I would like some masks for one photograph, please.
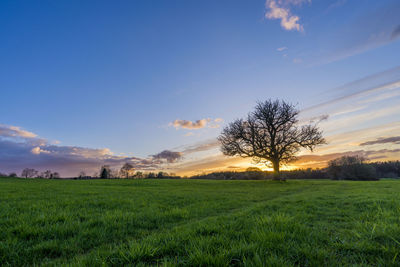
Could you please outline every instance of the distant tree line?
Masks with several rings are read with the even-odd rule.
[[[95,173],[91,176],[82,171],[79,174],[75,179],[133,179],[159,179],[164,178],[175,179],[182,178],[172,173],[162,172],[163,171],[155,172],[146,172],[136,171],[133,165],[129,163],[125,163],[119,170],[113,169],[108,165],[101,166],[100,171]]]
[[[60,178],[60,176],[58,172],[54,172],[50,170],[47,170],[43,172],[40,172],[32,168],[25,168],[21,173],[20,177],[23,178],[36,178],[53,179]],[[18,173],[12,172],[8,174],[2,173],[0,171],[0,177],[10,177],[14,178],[19,176],[16,174]]]
[[[345,156],[330,161],[327,167],[319,169],[299,169],[287,171],[283,170],[281,172],[282,179],[322,179],[345,180],[378,180],[381,178],[400,178],[400,161],[375,162],[371,163],[366,162],[365,158],[358,156]],[[167,179],[177,179],[182,178],[172,173],[162,172],[147,172],[135,171],[134,167],[130,164],[126,163],[118,170],[111,169],[109,165],[103,165],[98,172],[91,176],[82,171],[74,179]],[[266,180],[275,178],[274,172],[264,171],[256,167],[251,167],[244,171],[225,171],[202,174],[183,178],[199,179],[226,180]],[[54,179],[61,178],[59,174],[50,170],[40,172],[32,168],[25,168],[21,173],[20,177],[25,178],[35,178]],[[16,173],[5,174],[0,172],[0,177],[18,177]]]
[[[284,179],[322,179],[345,180],[378,180],[381,178],[400,178],[400,161],[393,161],[381,162],[367,163],[363,157],[357,156],[345,156],[328,162],[328,167],[320,169],[301,169],[286,171],[281,171],[281,177]],[[189,178],[195,179],[233,180],[257,180],[274,179],[274,172],[262,171],[260,169],[252,167],[247,169],[245,172],[215,172],[207,174],[196,175]]]
[[[197,175],[190,177],[192,179],[201,179],[224,180],[267,180],[276,178],[274,172],[269,171],[253,170],[247,170],[243,172],[226,171],[220,172],[215,172],[207,174]],[[302,169],[286,171],[282,169],[280,173],[282,180],[289,179],[330,179],[326,169],[313,169],[310,168],[306,169]]]

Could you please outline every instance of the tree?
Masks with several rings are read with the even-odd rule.
[[[44,171],[42,177],[48,179],[49,179],[53,178],[53,174],[50,170],[46,170],[45,173]]]
[[[218,138],[221,144],[221,149],[224,154],[230,156],[251,157],[257,163],[263,162],[274,168],[274,178],[279,178],[280,165],[286,163],[296,160],[295,154],[303,147],[312,151],[316,146],[327,143],[326,142],[316,124],[299,125],[298,117],[299,111],[291,104],[284,101],[276,100],[268,100],[257,104],[254,111],[248,114],[247,119],[237,119],[224,128],[221,134]]]
[[[101,167],[100,174],[100,178],[105,179],[110,178],[111,176],[111,171],[109,166],[108,165],[104,165]]]
[[[81,177],[81,179],[86,177],[86,173],[83,171],[81,171],[78,176],[80,179]]]
[[[133,165],[129,163],[125,163],[121,168],[120,171],[121,177],[128,178],[132,177],[133,175],[134,170],[135,170]]]
[[[169,177],[169,174],[165,172],[160,171],[157,175],[156,178],[165,178]]]
[[[144,178],[144,176],[143,172],[137,171],[139,172],[135,172],[137,173],[133,176],[136,178]]]
[[[343,179],[358,180],[377,180],[377,175],[375,167],[371,165],[365,163],[366,159],[361,156],[344,156],[339,158],[329,161],[327,170],[332,179],[337,180]]]
[[[108,178],[119,178],[120,176],[119,177],[119,172],[118,170],[110,169],[109,176]]]
[[[37,175],[38,173],[38,171],[34,169],[28,168],[26,168],[22,171],[21,176],[27,178],[31,178]]]

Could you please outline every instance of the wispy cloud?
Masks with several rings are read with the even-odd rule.
[[[328,51],[320,52],[311,52],[310,56],[311,66],[326,64],[345,59],[368,51],[390,43],[396,40],[400,37],[400,27],[399,23],[400,1],[392,1],[387,5],[383,0],[381,6],[377,8],[373,11],[359,16],[352,17],[346,22],[346,26],[335,31],[328,32],[325,36],[329,37],[326,41],[326,46],[332,46]],[[336,42],[332,42],[332,38],[335,38]]]
[[[15,126],[11,126],[2,124],[0,124],[0,136],[3,137],[22,138],[36,138],[37,136],[37,135],[31,132],[24,130],[19,127]]]
[[[379,138],[375,140],[365,142],[361,143],[360,142],[360,146],[374,145],[377,144],[388,144],[386,143],[400,144],[400,136],[391,136],[393,137]]]
[[[276,49],[279,53],[280,52],[284,51],[288,49],[287,47],[283,46],[284,47],[280,47]]]
[[[188,154],[206,151],[214,149],[219,147],[220,145],[219,141],[216,139],[213,139],[209,140],[192,145],[184,147],[182,151],[182,153],[186,155]]]
[[[302,112],[308,112],[316,110],[320,110],[329,107],[333,107],[337,110],[336,104],[347,100],[354,99],[361,96],[366,96],[372,93],[388,92],[396,89],[400,88],[400,67],[396,67],[389,70],[365,77],[356,81],[346,84],[338,88],[335,88],[325,93],[328,94],[335,94],[333,95],[328,95],[329,100],[323,102],[309,107],[302,110]],[[352,108],[355,108],[353,104]]]
[[[288,0],[284,1],[280,0],[266,0],[266,7],[267,11],[265,15],[266,19],[279,19],[282,27],[286,30],[295,30],[301,32],[304,30],[303,25],[299,23],[300,17],[291,13],[290,5],[299,5],[305,2],[309,2],[310,1],[298,0]]]
[[[220,127],[220,124],[223,120],[220,118],[213,119],[209,118],[203,118],[205,119],[195,120],[197,121],[182,120],[178,119],[170,123],[169,125],[174,127],[177,129],[184,128],[182,129],[196,130],[201,129],[206,127],[211,128],[216,128]]]

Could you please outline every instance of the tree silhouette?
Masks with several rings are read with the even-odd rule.
[[[45,170],[47,171],[43,172],[42,178],[44,178],[48,179],[53,178],[53,174],[51,170]]]
[[[27,178],[31,178],[37,175],[38,173],[38,171],[34,169],[30,168],[26,168],[22,171],[21,176]]]
[[[133,175],[134,170],[135,170],[133,165],[129,163],[125,163],[121,168],[120,171],[121,177],[128,178],[132,177]]]
[[[257,104],[254,111],[248,114],[247,119],[237,119],[224,128],[221,134],[218,138],[221,144],[221,150],[226,155],[231,156],[252,157],[256,163],[264,162],[269,165],[271,163],[274,170],[274,177],[279,179],[279,171],[281,163],[286,163],[296,160],[295,154],[303,147],[312,151],[318,145],[324,144],[326,142],[317,126],[311,124],[299,126],[297,117],[299,113],[295,106],[284,101],[276,100],[268,100]]]
[[[100,174],[100,178],[105,179],[107,179],[111,177],[111,171],[109,166],[107,165],[103,165],[101,168]]]

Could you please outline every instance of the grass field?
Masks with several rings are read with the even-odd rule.
[[[39,180],[0,178],[0,265],[84,265],[88,266],[111,265],[156,265],[275,266],[323,266],[364,265],[400,266],[400,181],[390,180],[374,182],[312,181],[290,181],[286,182],[260,181],[160,180]]]

